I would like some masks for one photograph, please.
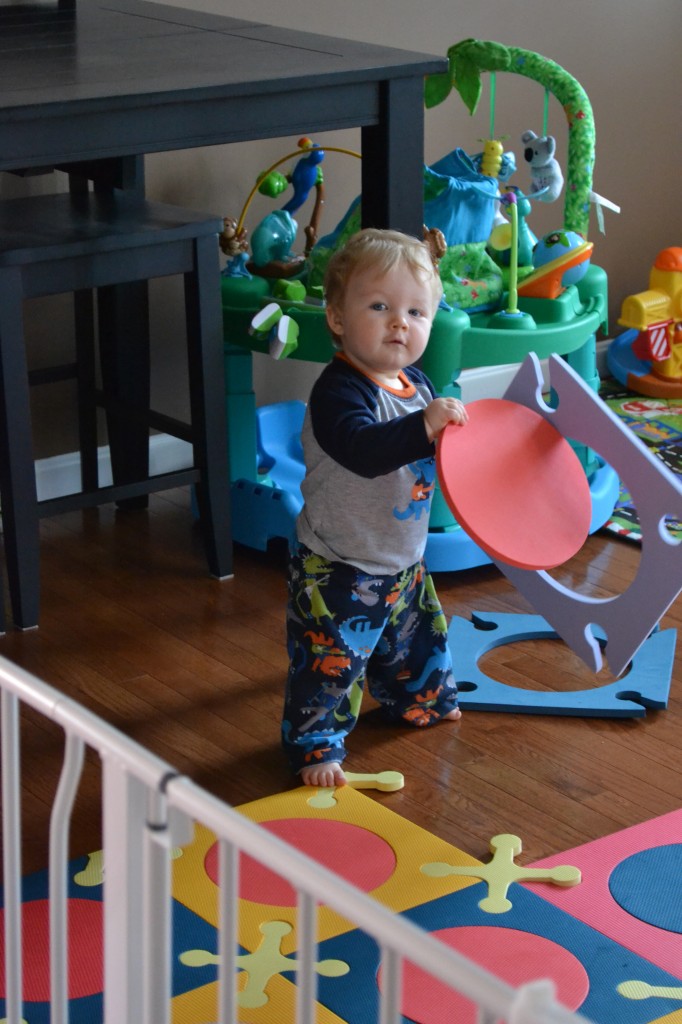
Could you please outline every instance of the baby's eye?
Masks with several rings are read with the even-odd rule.
[[[385,303],[378,301],[373,303],[372,303],[370,309],[378,311],[382,311],[387,308]]]
[[[416,317],[420,318],[425,315],[423,310],[417,308],[413,308],[409,310],[410,315]]]

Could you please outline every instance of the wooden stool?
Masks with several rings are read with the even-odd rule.
[[[217,236],[222,227],[221,218],[145,200],[122,192],[92,193],[38,196],[0,201],[0,492],[7,572],[15,627],[26,628],[39,624],[39,517],[111,502],[145,504],[149,493],[194,483],[210,573],[220,579],[232,574],[229,480],[224,389],[222,317]],[[37,498],[28,384],[47,383],[69,377],[77,378],[82,489],[76,493],[39,502]],[[174,274],[184,274],[191,423],[184,423],[151,410],[147,280]],[[27,368],[22,309],[24,299],[64,292],[77,293],[76,362],[30,373]],[[151,427],[192,443],[193,467],[149,477],[149,434]],[[114,484],[98,486],[96,407],[105,408]],[[97,311],[102,387],[96,388],[93,289],[97,289]]]

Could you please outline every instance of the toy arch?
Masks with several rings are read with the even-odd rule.
[[[312,144],[309,146],[299,145],[299,150],[286,154],[278,159],[264,171],[260,174],[245,201],[240,214],[235,231],[237,235],[244,228],[247,212],[262,182],[275,170],[287,161],[296,158],[304,158],[314,148]],[[342,147],[324,146],[319,148],[325,152],[335,152],[361,159],[361,153]]]
[[[595,151],[595,132],[592,108],[585,90],[568,72],[555,62],[532,51],[489,41],[468,39],[448,48],[449,72],[427,77],[425,85],[425,104],[428,109],[441,103],[455,87],[472,115],[475,111],[481,94],[481,72],[504,71],[521,75],[537,82],[546,88],[563,106],[568,121],[568,149],[564,213],[564,227],[587,237]]]

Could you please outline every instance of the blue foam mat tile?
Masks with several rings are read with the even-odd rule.
[[[218,967],[212,960],[218,949],[218,932],[212,925],[176,900],[172,900],[172,934],[173,958],[172,995],[176,996],[217,980]],[[95,993],[69,999],[69,1024],[99,1024],[104,1018],[103,993]],[[67,884],[67,899],[102,904],[103,885],[81,885],[75,880],[88,866],[88,857],[79,857],[70,862]],[[48,901],[48,870],[43,870],[22,878],[22,913],[26,913],[31,904]],[[42,1001],[26,998],[24,1002],[23,1017],[27,1024],[50,1024],[49,1000]],[[209,954],[209,962],[194,967],[183,964],[179,955],[189,950],[198,950]],[[101,918],[89,916],[84,927],[97,929],[90,943],[86,934],[84,939],[88,949],[101,943]],[[38,954],[44,962],[43,970],[47,973],[47,906],[41,915],[45,925],[45,945],[39,936],[34,936],[38,945]],[[31,951],[28,938],[24,934],[24,953],[25,961],[36,952],[35,945]],[[0,1022],[7,1013],[5,998],[0,998]],[[4,906],[3,894],[0,889],[0,907]],[[24,993],[27,986],[25,965]],[[84,969],[81,963],[77,969]]]
[[[587,974],[590,987],[581,1005],[574,1008],[596,1024],[647,1024],[682,1007],[682,981],[635,954],[516,883],[511,884],[508,893],[513,908],[506,913],[492,915],[481,910],[477,903],[487,894],[487,885],[480,883],[408,910],[402,915],[430,932],[446,929],[476,926],[500,929],[500,942],[504,941],[503,930],[520,931],[544,938],[560,946],[576,959]],[[361,931],[356,930],[326,941],[319,946],[319,959],[332,958],[343,960],[351,966],[348,974],[338,978],[318,978],[318,1000],[351,1024],[361,1024],[377,1019],[378,995],[377,975],[380,965],[380,951],[374,940]],[[680,998],[661,997],[639,999],[627,998],[617,991],[617,986],[628,981],[639,981],[651,986],[679,988]],[[529,966],[528,980],[548,977],[544,958]],[[411,1024],[410,1018],[402,1016],[403,1024]]]
[[[542,616],[507,613],[491,613],[473,612],[470,620],[453,616],[448,632],[448,639],[459,689],[459,702],[463,709],[536,714],[549,714],[588,717],[643,717],[648,709],[664,709],[668,704],[677,633],[674,629],[658,630],[649,636],[634,657],[628,670],[615,682],[587,690],[562,693],[553,691],[522,689],[492,679],[481,671],[478,664],[483,655],[494,648],[517,641],[537,639],[558,639],[558,635]]]

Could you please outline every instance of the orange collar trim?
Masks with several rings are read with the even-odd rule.
[[[361,369],[354,363],[342,352],[338,352],[334,357],[344,361],[354,369],[382,389],[392,394],[405,398],[412,397],[416,392],[415,385],[410,381],[402,370],[398,372],[398,378],[405,385],[401,388],[395,388],[383,383]]]

